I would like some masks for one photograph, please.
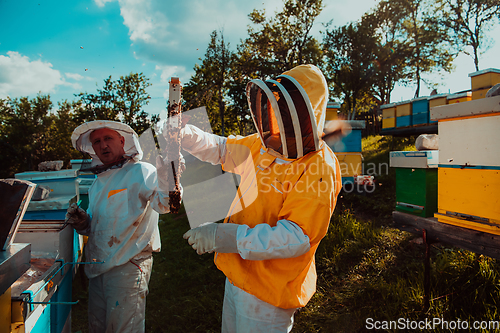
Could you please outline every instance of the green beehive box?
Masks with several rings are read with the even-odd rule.
[[[432,217],[437,210],[437,190],[438,168],[396,168],[396,210],[399,211],[423,217]]]

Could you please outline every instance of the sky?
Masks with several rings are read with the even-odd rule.
[[[230,47],[234,52],[238,43],[247,37],[248,15],[253,9],[265,9],[267,17],[282,9],[283,0],[180,0],[176,1],[168,0],[37,0],[0,0],[0,98],[35,97],[38,93],[49,94],[56,108],[57,102],[77,100],[75,94],[82,92],[95,93],[103,86],[104,80],[111,75],[113,80],[131,73],[143,73],[152,85],[147,90],[151,97],[150,104],[144,108],[149,114],[163,114],[168,96],[168,83],[171,77],[179,77],[182,83],[187,83],[194,72],[193,68],[204,56],[213,30],[223,31],[225,40],[230,43]],[[333,25],[338,27],[359,19],[363,14],[376,6],[378,0],[327,0],[323,11],[317,19],[312,33],[320,41],[323,24],[333,19]],[[444,75],[443,79],[432,76],[431,80],[441,83],[438,92],[455,92],[470,89],[470,79],[467,74],[475,71],[472,58],[461,54],[455,61],[455,73]],[[500,41],[480,57],[480,69],[499,68]],[[396,87],[391,96],[393,102],[412,99],[415,87]],[[500,35],[498,25],[488,36]],[[428,95],[431,90],[422,87],[421,96]]]

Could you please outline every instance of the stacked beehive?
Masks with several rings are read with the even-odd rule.
[[[382,114],[382,129],[391,129],[396,127],[396,104],[394,103],[389,103],[391,104],[386,104],[381,106]]]
[[[429,123],[429,97],[425,96],[427,97],[422,97],[411,100],[412,117],[412,125],[415,126],[421,125],[425,125]]]
[[[362,173],[362,155],[361,132],[365,125],[365,121],[348,121],[352,129],[350,133],[339,141],[330,146],[339,161],[342,174],[342,183],[354,183],[354,176],[361,175]],[[327,110],[326,121],[338,119],[338,112],[340,105],[334,102],[329,102],[327,105]]]
[[[429,108],[431,103],[439,103],[444,100],[443,104],[447,104],[446,95],[442,99],[440,94],[436,99],[426,96],[409,100],[393,103],[383,105],[380,107],[382,112],[382,129],[386,130],[398,128],[406,128],[416,126],[423,126],[427,125],[431,122],[429,118]]]
[[[500,96],[435,107],[431,109],[431,119],[438,121],[439,141],[438,198],[438,211],[435,215],[439,222],[445,223],[494,234],[500,234],[500,97]]]
[[[408,101],[404,101],[396,103],[396,126],[397,128],[406,127],[412,126],[412,104],[410,100],[406,100]]]
[[[486,69],[468,74],[471,79],[471,88],[472,94],[471,99],[474,100],[484,98],[487,92],[491,87],[500,82],[500,69],[492,68]]]

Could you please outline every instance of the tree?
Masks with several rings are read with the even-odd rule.
[[[310,34],[315,19],[321,11],[322,5],[322,0],[287,0],[284,4],[283,12],[277,13],[274,18],[267,20],[264,11],[254,10],[249,16],[252,23],[261,27],[258,31],[249,27],[248,31],[250,36],[238,45],[236,53],[230,51],[229,44],[224,43],[224,37],[222,32],[213,31],[205,56],[201,64],[194,67],[195,73],[183,88],[184,108],[187,109],[202,106],[206,106],[213,132],[220,134],[230,132],[234,134],[246,134],[252,130],[251,121],[246,98],[246,85],[251,79],[258,78],[279,74],[300,64],[307,63],[319,64],[321,60],[321,46]]]
[[[1,111],[4,122],[2,137],[2,146],[5,146],[7,155],[5,160],[8,173],[12,176],[12,173],[29,170],[31,171],[36,170],[37,165],[44,160],[45,148],[49,142],[49,133],[46,129],[50,127],[54,117],[50,115],[52,104],[48,95],[40,95],[29,101],[27,97],[12,100],[8,98]]]
[[[321,64],[321,47],[318,41],[310,34],[315,20],[322,10],[322,0],[286,0],[282,11],[275,14],[274,18],[266,19],[264,10],[254,9],[249,17],[254,25],[261,26],[258,31],[249,26],[248,31],[249,36],[238,48],[239,57],[244,58],[247,65],[246,76],[250,77],[254,75],[261,77],[279,74],[296,66],[304,63]]]
[[[354,119],[357,107],[357,102],[365,93],[369,92],[373,84],[375,71],[374,62],[375,60],[374,51],[377,45],[377,39],[370,26],[357,22],[341,27],[325,31],[323,43],[325,58],[324,72],[327,80],[333,83],[332,91],[335,96],[342,97],[345,104],[345,108],[348,113],[348,119]]]
[[[228,89],[229,77],[234,56],[229,48],[229,44],[225,43],[223,32],[217,32],[215,29],[211,34],[211,39],[206,51],[202,64],[194,67],[195,73],[187,84],[183,87],[183,98],[186,102],[184,108],[189,109],[202,106],[206,107],[213,131],[224,136],[227,129],[232,132],[236,130],[234,115],[226,112],[230,107],[231,102],[228,98]]]
[[[444,28],[448,30],[454,43],[459,51],[472,57],[477,72],[479,69],[479,56],[481,53],[481,49],[487,49],[489,44],[485,41],[486,33],[494,26],[493,22],[500,19],[500,0],[437,0],[435,8],[441,12],[442,14],[438,21]],[[468,51],[467,47],[472,48],[472,52]]]
[[[413,81],[416,84],[415,97],[419,97],[420,91],[421,81],[427,82],[423,78],[423,74],[427,73],[431,73],[437,70],[443,70],[450,73],[453,68],[452,61],[456,55],[450,46],[447,31],[442,28],[437,22],[436,16],[438,15],[426,0],[389,0],[381,2],[381,5],[386,5],[401,18],[401,22],[396,26],[400,29],[401,41],[405,43],[411,52],[407,64],[408,68],[411,69],[411,76],[409,76],[409,82]]]
[[[397,82],[404,81],[408,81],[411,75],[407,68],[407,59],[411,56],[411,51],[409,47],[404,41],[401,35],[399,25],[402,20],[403,13],[393,11],[389,3],[381,2],[377,8],[372,12],[366,14],[362,17],[361,21],[363,25],[367,26],[369,31],[373,31],[376,42],[375,48],[369,51],[374,52],[374,70],[372,86],[372,93],[374,98],[378,100],[378,104],[381,105],[390,103],[391,98],[391,94]]]
[[[83,158],[82,154],[72,147],[71,136],[74,130],[79,124],[76,122],[75,115],[83,109],[83,107],[80,101],[75,101],[69,102],[66,100],[58,103],[58,108],[50,128],[51,135],[50,136],[50,144],[46,147],[51,160],[63,160],[66,166],[69,166],[70,159],[81,159]]]
[[[159,115],[150,116],[141,108],[149,103],[150,95],[146,92],[146,88],[150,86],[149,79],[144,76],[143,73],[130,73],[129,75],[120,77],[120,79],[113,81],[111,76],[104,80],[104,86],[102,90],[98,89],[96,94],[91,94],[86,92],[77,94],[83,106],[76,115],[76,119],[78,123],[95,120],[107,120],[122,121],[133,128],[139,134],[151,127],[159,121]]]
[[[0,178],[13,177],[15,173],[27,171],[36,171],[40,162],[52,160],[63,160],[67,166],[71,158],[76,158],[80,155],[71,146],[71,134],[76,125],[72,119],[74,109],[78,107],[78,103],[61,103],[57,112],[52,111],[53,106],[49,95],[40,95],[30,100],[26,97],[15,99],[0,100],[0,145],[2,149],[2,158],[0,162]]]

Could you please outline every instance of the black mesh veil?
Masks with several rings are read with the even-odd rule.
[[[247,97],[252,117],[263,144],[288,158],[299,158],[312,151],[318,150],[314,139],[314,126],[316,126],[311,117],[312,108],[308,106],[309,100],[303,96],[304,92],[298,88],[294,82],[285,77],[279,77],[278,80],[253,80],[248,83],[247,88]]]

